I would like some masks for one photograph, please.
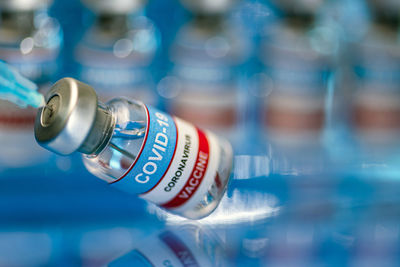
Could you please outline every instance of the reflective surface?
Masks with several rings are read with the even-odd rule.
[[[144,7],[146,18],[153,22],[160,33],[158,54],[151,50],[152,63],[140,66],[153,76],[157,107],[165,110],[185,90],[194,89],[208,94],[204,97],[189,97],[188,109],[197,108],[193,102],[224,106],[238,100],[233,106],[236,115],[233,143],[235,152],[234,167],[231,180],[218,208],[209,216],[197,221],[187,220],[170,214],[140,199],[110,188],[87,172],[78,155],[67,158],[56,157],[22,168],[34,149],[24,143],[21,136],[14,132],[1,149],[0,160],[13,163],[0,169],[0,266],[94,266],[126,264],[133,266],[159,266],[364,266],[397,266],[399,261],[400,239],[398,222],[400,218],[399,83],[399,13],[397,1],[345,1],[233,1],[223,15],[225,26],[215,31],[217,23],[209,23],[205,31],[200,31],[193,10],[189,12],[178,2],[153,0]],[[77,72],[75,57],[85,34],[92,31],[95,14],[75,1],[55,1],[48,13],[59,21],[66,37],[61,55],[64,60],[59,76],[74,76]],[[129,56],[135,54],[132,41],[124,30],[121,38],[109,38],[113,58],[138,64]],[[33,57],[37,51],[31,40],[18,39],[14,31],[7,31],[7,38],[0,38],[0,43],[18,40],[17,51]],[[39,24],[38,39],[42,45],[53,44],[47,37],[54,36],[55,24]],[[235,40],[248,40],[242,61],[226,63],[237,44]],[[217,94],[221,84],[228,88],[234,79],[238,91],[228,89],[226,95]],[[232,117],[224,111],[217,114],[222,120],[221,125],[231,125]],[[205,117],[211,108],[202,106],[195,116]],[[227,69],[233,79],[226,84],[221,69]],[[178,45],[181,54],[178,61],[171,51]],[[28,16],[21,16],[17,25],[27,25]],[[23,154],[11,149],[3,155],[6,147],[22,148]],[[152,24],[145,24],[146,33],[153,33]],[[30,34],[34,27],[27,27],[19,27]],[[209,83],[213,74],[219,85]],[[25,70],[38,70],[24,63]],[[98,75],[98,81],[107,80],[105,75]],[[175,84],[184,85],[174,91]]]

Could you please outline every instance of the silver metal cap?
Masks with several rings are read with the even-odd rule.
[[[26,11],[38,9],[47,7],[48,6],[52,3],[52,0],[0,0],[0,9],[9,10]]]
[[[59,154],[66,155],[78,151],[87,154],[92,154],[97,152],[103,148],[112,134],[113,121],[111,112],[98,104],[97,96],[93,88],[88,85],[71,78],[64,78],[54,84],[46,96],[46,106],[38,110],[35,123],[35,137],[37,141],[42,147]]]
[[[94,11],[95,12],[99,13],[116,14],[128,14],[140,9],[144,6],[147,1],[148,0],[112,0],[114,1],[106,0],[82,0],[84,4]]]

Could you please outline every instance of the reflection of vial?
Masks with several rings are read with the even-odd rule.
[[[178,227],[170,228],[159,233],[150,235],[147,233],[146,237],[146,242],[140,242],[140,246],[136,245],[137,248],[108,264],[108,266],[114,267],[123,266],[136,266],[140,267],[149,266],[213,266],[217,267],[228,266],[225,251],[221,241],[216,237],[215,233],[199,226],[190,224],[186,225],[182,225]]]
[[[130,0],[104,1],[84,0],[83,2],[96,14],[94,23],[85,34],[82,41],[79,44],[76,50],[75,59],[78,64],[78,77],[83,81],[93,85],[102,101],[110,100],[116,95],[129,97],[133,96],[138,99],[147,103],[155,103],[152,80],[149,66],[153,60],[156,51],[158,46],[158,37],[157,30],[153,23],[145,16],[143,11],[145,0]]]
[[[59,52],[62,42],[62,33],[58,22],[53,18],[49,17],[48,12],[48,6],[51,0],[5,0],[0,2],[0,59],[5,61],[14,67],[24,76],[38,84],[42,93],[45,89],[47,84],[53,80],[59,69],[58,58]],[[35,141],[32,137],[32,129],[35,118],[35,110],[32,108],[22,109],[6,101],[0,100],[0,144],[1,148],[0,155],[0,165],[11,167],[16,167],[29,166],[43,162],[47,159],[47,153],[37,145]]]
[[[135,194],[175,213],[194,219],[204,217],[215,209],[225,190],[230,174],[232,162],[231,144],[209,132],[201,130],[188,123],[147,106],[139,102],[122,99],[114,99],[106,104],[98,103],[94,90],[89,86],[70,78],[65,78],[56,83],[47,96],[47,106],[39,110],[36,120],[35,131],[36,140],[44,147],[60,154],[69,154],[77,150],[84,154],[83,159],[87,169],[95,175],[122,190]]]

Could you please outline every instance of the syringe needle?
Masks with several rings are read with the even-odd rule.
[[[0,61],[0,99],[8,100],[16,104],[21,107],[25,107],[29,105],[33,107],[38,108],[45,105],[44,97],[37,90],[37,85],[32,82],[24,77],[13,68],[4,62]]]

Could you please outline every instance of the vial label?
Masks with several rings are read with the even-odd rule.
[[[219,58],[217,66],[214,60],[210,60],[207,58],[194,62],[192,57],[187,58],[185,53],[179,51],[176,58],[179,58],[175,64],[173,73],[178,82],[173,90],[177,93],[170,99],[168,107],[169,112],[188,121],[192,122],[201,127],[203,127],[224,135],[228,135],[233,131],[239,120],[238,111],[240,104],[238,82],[236,73],[236,69],[231,62]],[[196,55],[195,51],[186,51],[192,55]]]
[[[228,90],[216,90],[212,92],[204,91],[187,90],[179,95],[171,101],[170,112],[186,120],[191,121],[199,125],[215,131],[231,130],[236,124],[238,120],[237,111],[238,107],[238,95],[234,86],[227,87]]]
[[[59,70],[58,57],[59,53],[59,49],[58,47],[51,49],[45,49],[41,48],[33,49],[28,55],[21,53],[20,43],[16,43],[11,45],[4,43],[0,42],[0,58],[10,64],[18,70],[23,76],[27,77],[31,80],[35,81],[36,83],[43,84],[54,78]]]
[[[218,179],[217,170],[219,162],[220,149],[216,137],[209,132],[205,132],[190,124],[178,118],[172,117],[164,113],[150,107],[146,107],[148,127],[143,144],[136,160],[125,174],[112,184],[122,190],[131,193],[139,194],[143,198],[166,208],[185,209],[199,202],[201,198],[205,193],[209,185]]]
[[[144,55],[136,54],[128,55],[122,58],[115,56],[113,50],[95,48],[88,44],[81,44],[77,51],[76,61],[80,79],[85,82],[94,86],[101,100],[107,101],[115,97],[117,91],[117,95],[123,95],[127,97],[131,97],[150,104],[155,103],[155,97],[152,88],[151,75],[149,70],[149,66],[151,59],[151,55],[142,54]],[[114,90],[109,90],[111,86]]]

